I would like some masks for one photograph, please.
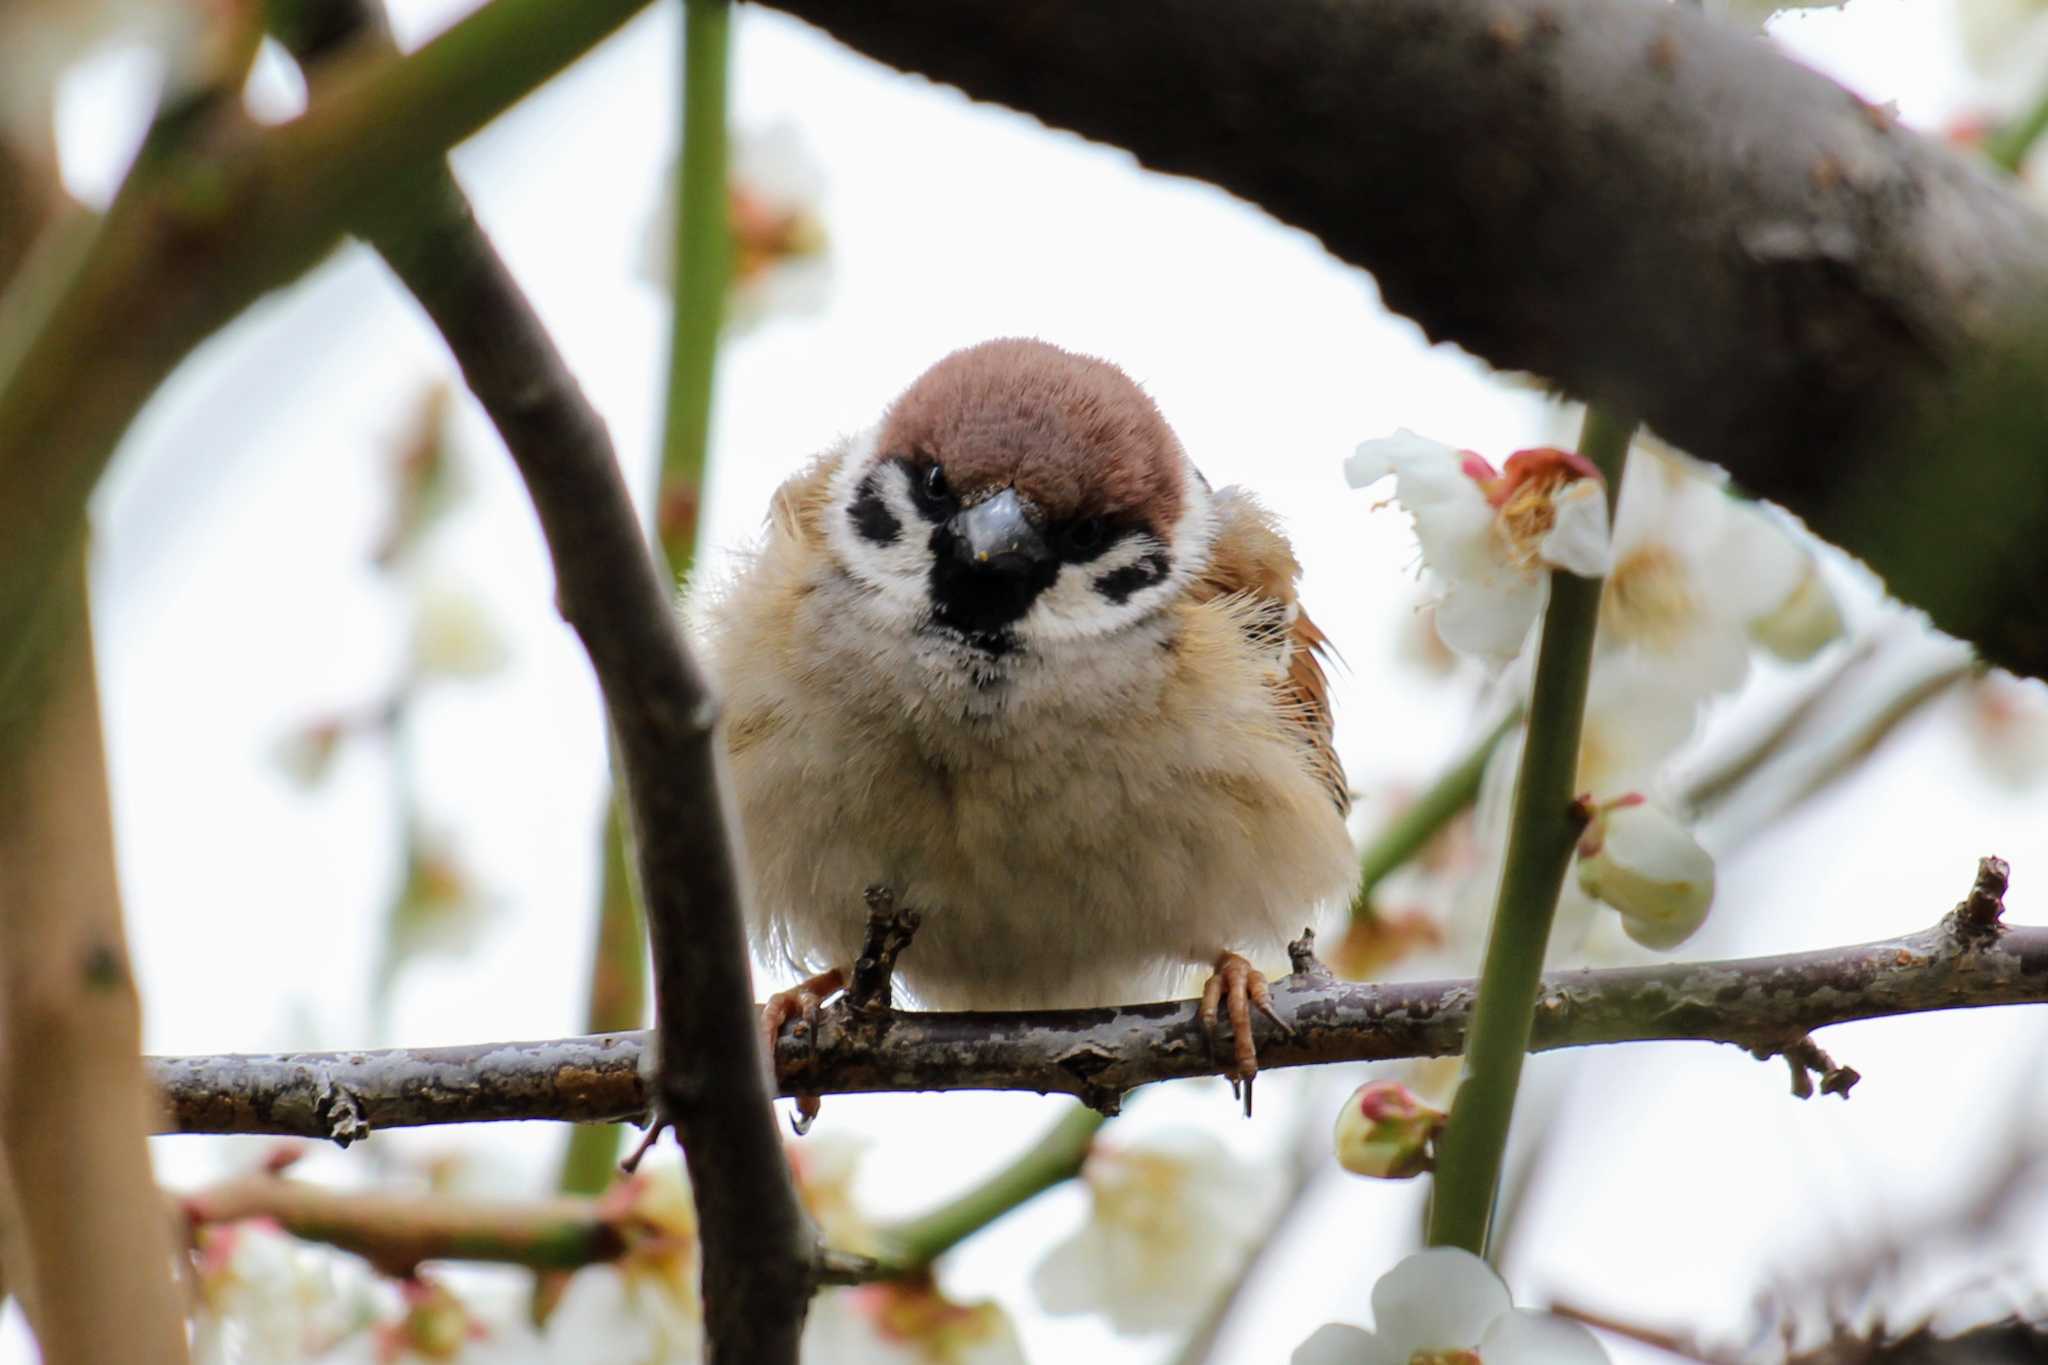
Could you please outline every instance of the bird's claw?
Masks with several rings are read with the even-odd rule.
[[[1212,1058],[1222,1063],[1219,1015],[1226,1009],[1233,1036],[1232,1060],[1222,1073],[1229,1079],[1234,1097],[1241,1097],[1246,1117],[1252,1113],[1252,1087],[1258,1071],[1256,1049],[1251,1026],[1251,1011],[1254,1007],[1290,1038],[1295,1030],[1274,1010],[1268,980],[1241,955],[1227,951],[1219,955],[1201,996],[1200,1017]]]
[[[826,1001],[846,985],[846,972],[841,968],[834,968],[809,978],[790,989],[772,994],[762,1006],[760,1018],[761,1044],[772,1096],[782,1091],[776,1061],[777,1042],[783,1026],[795,1020],[798,1026],[792,1036],[815,1042],[819,1011]],[[808,1132],[820,1110],[820,1099],[817,1095],[800,1093],[795,1096],[795,1112],[791,1118],[792,1129],[800,1136]]]

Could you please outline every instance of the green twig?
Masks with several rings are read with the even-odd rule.
[[[1508,846],[1466,1051],[1465,1076],[1439,1149],[1427,1241],[1483,1254],[1522,1065],[1527,1050],[1543,960],[1563,879],[1586,818],[1575,802],[1581,731],[1603,580],[1553,573],[1541,634],[1521,768],[1515,791]],[[1606,476],[1611,512],[1633,425],[1589,407],[1579,448]]]
[[[694,558],[697,513],[707,460],[717,353],[730,274],[730,219],[727,167],[727,112],[731,6],[728,0],[686,0],[682,132],[674,226],[674,302],[670,340],[670,362],[657,517],[660,539],[671,570],[680,581]]]
[[[1983,153],[1989,161],[2011,174],[2017,174],[2035,144],[2044,132],[2048,132],[2048,90],[2044,90],[2025,113],[1995,130],[1983,145]]]
[[[626,820],[616,791],[606,810],[597,916],[597,933],[585,1013],[587,1033],[622,1032],[644,1026],[647,994],[644,914],[633,878]],[[617,1124],[587,1124],[574,1127],[565,1151],[558,1184],[566,1194],[597,1194],[615,1179],[622,1128]]]
[[[1378,834],[1361,855],[1361,880],[1350,909],[1353,920],[1368,918],[1376,913],[1372,895],[1387,877],[1421,853],[1431,839],[1476,800],[1488,760],[1500,742],[1518,726],[1522,713],[1517,709],[1510,713]]]
[[[0,309],[11,326],[34,324],[29,335],[0,337],[0,689],[10,689],[42,603],[81,533],[86,499],[135,414],[187,353],[266,291],[286,283],[318,262],[348,224],[403,210],[420,170],[617,28],[648,0],[494,0],[406,57],[345,59],[303,117],[275,127],[257,127],[224,101],[184,128],[177,147],[154,145],[138,161],[75,269],[65,269],[42,307]]]
[[[1078,1175],[1105,1116],[1077,1103],[1028,1151],[983,1182],[923,1215],[883,1231],[884,1254],[878,1259],[895,1275],[920,1273],[946,1251],[1044,1191]]]

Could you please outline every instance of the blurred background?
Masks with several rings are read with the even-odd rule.
[[[608,774],[598,697],[584,656],[556,614],[542,541],[510,463],[423,317],[369,251],[353,245],[209,342],[149,405],[93,503],[95,607],[126,916],[156,1054],[450,1044],[581,1032]],[[1434,647],[1408,518],[1342,478],[1353,446],[1403,426],[1491,456],[1570,437],[1568,414],[1381,308],[1371,278],[1219,190],[1141,171],[1130,157],[868,62],[782,16],[742,7],[733,24],[734,187],[790,226],[744,263],[720,360],[697,574],[719,576],[756,533],[773,488],[953,348],[996,335],[1030,335],[1116,360],[1154,396],[1212,482],[1250,485],[1283,517],[1305,568],[1303,597],[1336,646],[1337,735],[1365,841],[1493,722],[1486,679]],[[1755,1360],[1884,1318],[1897,1325],[2043,1315],[2047,1014],[2012,1010],[1903,1018],[1834,1029],[1820,1041],[1864,1076],[1851,1101],[1792,1099],[1783,1066],[1712,1045],[1645,1045],[1539,1056],[1529,1066],[1503,1271],[1520,1304],[1557,1305]],[[1670,780],[1710,775],[1811,694],[1806,721],[1699,826],[1721,870],[1713,916],[1680,956],[1735,956],[1822,947],[1927,928],[1964,893],[1979,854],[2012,860],[2014,919],[2039,921],[2034,885],[2048,869],[2048,705],[2037,686],[1970,674],[1852,565],[1825,553],[1821,566],[1848,628],[1802,665],[1759,660],[1742,692],[1719,700]],[[662,5],[454,153],[457,175],[611,431],[635,489],[651,497],[667,366],[666,204],[674,144],[679,14]],[[1136,1095],[1103,1140],[1234,1164],[1239,1196],[1206,1208],[1235,1267],[1269,1239],[1213,1344],[1213,1360],[1279,1363],[1318,1322],[1365,1319],[1371,1283],[1420,1240],[1422,1186],[1346,1177],[1328,1156],[1328,1124],[1362,1068],[1267,1077],[1256,1120],[1242,1120],[1222,1083],[1176,1083]],[[2048,77],[2048,43],[2035,4],[1860,0],[1773,19],[1766,36],[1919,128],[1963,141],[2028,107]],[[832,1098],[804,1149],[831,1158],[865,1218],[905,1216],[997,1167],[1064,1112],[1063,1100],[965,1094]],[[1052,1291],[1038,1267],[1095,1215],[1082,1183],[1057,1188],[948,1255],[939,1283],[954,1302],[999,1304],[1028,1359],[1174,1361],[1212,1302],[1205,1289],[1182,1320],[1134,1333]],[[348,1151],[314,1150],[296,1173],[329,1183],[543,1194],[555,1186],[565,1131],[543,1124],[381,1133]],[[103,205],[147,125],[158,67],[147,43],[114,28],[55,77],[53,138],[70,193]],[[1382,888],[1382,909],[1453,927],[1388,972],[1466,973],[1478,948],[1452,911],[1477,855],[1450,841],[1431,866]],[[153,1141],[161,1181],[188,1190],[263,1162],[270,1140],[178,1137]],[[525,1276],[477,1269],[450,1276],[486,1319],[524,1314]],[[305,94],[286,60],[267,52],[247,92],[263,117],[290,118]],[[467,7],[393,0],[400,43],[413,47]],[[33,1358],[14,1309],[0,1323],[0,1361]],[[1674,1357],[1610,1333],[1617,1362]],[[1597,933],[1578,952],[1604,962],[1633,951]],[[791,984],[764,963],[757,993]],[[1442,1075],[1388,1067],[1422,1088]]]

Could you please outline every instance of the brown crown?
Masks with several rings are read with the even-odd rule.
[[[1181,511],[1183,448],[1150,398],[1115,365],[1031,339],[1004,338],[954,352],[932,366],[901,395],[887,412],[879,450],[883,456],[925,456],[940,462],[953,489],[968,502],[1010,485],[1054,520],[1090,516],[1121,516],[1143,521],[1164,534]]]

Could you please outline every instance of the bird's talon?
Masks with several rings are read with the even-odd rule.
[[[1252,1039],[1252,1011],[1255,1007],[1291,1038],[1295,1032],[1273,1007],[1273,994],[1264,976],[1238,953],[1224,953],[1216,958],[1216,968],[1202,988],[1201,1029],[1208,1039],[1210,1055],[1230,1080],[1230,1094],[1243,1101],[1246,1118],[1252,1113],[1252,1081],[1259,1075],[1259,1053]],[[1231,1044],[1229,1065],[1223,1066],[1221,1015],[1227,1010],[1230,1020]]]
[[[772,994],[763,1005],[760,1018],[760,1038],[772,1096],[781,1092],[782,1086],[776,1059],[776,1045],[783,1026],[789,1023],[791,1040],[814,1042],[818,1028],[819,1012],[825,1001],[845,986],[845,971],[835,968],[811,977],[789,990]],[[807,1132],[818,1114],[820,1101],[817,1096],[799,1094],[792,1125],[799,1136]]]

